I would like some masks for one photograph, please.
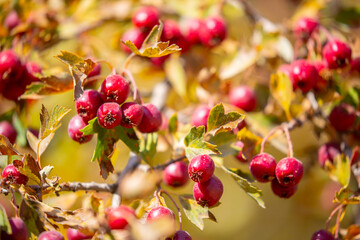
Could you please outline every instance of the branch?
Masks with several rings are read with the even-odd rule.
[[[109,192],[111,193],[115,192],[117,184],[113,184],[100,183],[92,182],[63,182],[65,183],[61,183],[58,187],[61,189],[57,192],[64,191],[73,191],[73,192],[82,190],[87,191]],[[41,187],[38,185],[28,185],[28,187],[29,187],[36,191],[40,191]],[[45,190],[51,186],[47,184],[43,184],[43,190]]]
[[[157,170],[164,169],[168,166],[174,163],[181,161],[187,157],[185,156],[181,156],[181,157],[174,159],[173,159],[166,163],[158,165],[152,168],[153,170]]]

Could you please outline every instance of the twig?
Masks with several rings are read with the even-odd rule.
[[[168,166],[172,164],[183,160],[184,159],[186,159],[186,156],[181,156],[181,157],[174,159],[170,160],[170,161],[163,164],[160,164],[152,168],[153,170],[157,170],[164,169]]]
[[[173,203],[177,209],[178,213],[179,222],[180,226],[180,230],[182,230],[182,220],[181,211],[174,199],[173,199],[169,193],[162,189],[160,190],[162,194],[163,193],[166,194]]]
[[[261,145],[260,153],[263,153],[264,152],[265,144],[272,135],[282,127],[280,126],[278,126],[274,128],[264,137],[262,142]]]
[[[58,188],[59,188],[58,192],[63,191],[73,191],[73,192],[82,190],[87,191],[88,191],[108,192],[112,193],[116,191],[117,184],[95,183],[97,182],[66,182],[59,184]],[[31,185],[27,186],[29,187],[36,191],[40,191],[40,186],[38,185]],[[43,184],[42,186],[44,190],[45,190],[51,186],[47,184]]]

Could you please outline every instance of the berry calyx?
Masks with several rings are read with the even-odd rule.
[[[68,128],[68,134],[71,139],[81,144],[84,143],[88,142],[92,139],[93,135],[84,135],[80,130],[84,128],[87,124],[86,124],[81,116],[77,115],[76,115],[69,121]]]
[[[192,240],[192,239],[189,233],[185,231],[181,230],[180,230],[176,232],[173,238],[173,240]]]
[[[325,46],[323,49],[322,53],[323,57],[326,61],[329,69],[334,69],[346,67],[347,65],[351,63],[351,59],[352,51],[349,45],[348,44],[337,39],[333,39],[335,40],[330,40]]]
[[[278,162],[278,163],[275,170],[276,177],[280,184],[287,187],[297,185],[300,181],[303,175],[304,170],[302,162],[292,157],[287,157],[282,159]]]
[[[203,126],[205,126],[205,130],[206,128],[209,115],[211,109],[207,106],[205,105],[201,105],[203,106],[200,106],[195,109],[191,119],[191,124],[196,127]]]
[[[120,105],[114,102],[108,102],[103,104],[99,107],[99,108],[97,112],[97,117],[99,125],[104,128],[109,129],[113,128],[121,124],[122,118],[122,111]]]
[[[7,121],[1,121],[0,124],[0,135],[2,135],[8,138],[11,144],[14,144],[16,140],[17,136],[17,133],[15,129],[12,124]]]
[[[305,42],[306,41],[311,37],[312,33],[318,30],[319,24],[319,23],[317,19],[304,17],[304,18],[299,19],[296,23],[294,27],[294,33],[296,38],[301,40]]]
[[[130,128],[135,127],[139,125],[143,117],[144,113],[143,108],[141,105],[134,102],[125,102],[121,107],[123,115],[121,126],[128,128]]]
[[[328,231],[323,229],[322,229],[318,231],[313,234],[311,240],[335,240],[334,236]]]
[[[11,227],[12,233],[13,234],[8,235],[5,231],[1,231],[1,235],[0,237],[1,239],[16,240],[27,240],[28,238],[28,230],[26,225],[22,219],[18,218],[9,218],[9,222]]]
[[[124,43],[125,42],[128,40],[130,40],[139,50],[147,36],[147,34],[139,29],[140,28],[134,28],[126,31],[123,35],[121,39]],[[132,52],[125,44],[121,43],[121,47],[126,53],[130,53]]]
[[[251,173],[256,180],[260,182],[268,182],[275,178],[276,161],[275,161],[274,157],[269,154],[265,153],[261,153],[253,157],[253,159],[251,160],[249,168]]]
[[[229,100],[231,104],[248,112],[254,111],[257,105],[257,99],[254,91],[248,87],[246,86],[240,86],[233,88],[229,93]]]
[[[95,90],[88,90],[84,91],[81,97],[77,99],[75,103],[77,112],[79,116],[81,116],[85,123],[86,123],[90,120],[96,117],[98,108],[102,105],[103,102],[101,96],[99,92]]]
[[[161,206],[157,207],[156,207],[150,210],[147,216],[146,221],[149,222],[155,221],[161,219],[168,219],[174,221],[175,221],[175,216],[173,212],[173,211],[168,208]]]
[[[200,29],[200,33],[199,37],[201,42],[204,46],[210,47],[214,47],[220,45],[221,42],[226,38],[227,32],[226,24],[224,19],[220,17],[210,17],[206,19],[205,19]]]
[[[108,211],[107,216],[108,224],[111,229],[125,229],[128,225],[128,221],[132,219],[135,219],[136,217],[135,211],[131,208],[126,206],[118,206],[120,207],[112,208]]]
[[[25,185],[28,181],[28,177],[21,173],[13,164],[9,164],[3,169],[2,174],[2,181],[5,182],[10,183],[23,184]]]
[[[193,195],[195,199],[199,205],[205,207],[203,206],[211,207],[217,204],[219,201],[223,193],[223,185],[221,181],[215,176],[212,176],[208,181],[200,183],[196,182],[195,183],[193,189]]]
[[[39,235],[38,240],[64,240],[64,238],[60,232],[54,231],[45,231],[47,232],[43,232]]]
[[[92,237],[93,236],[87,235],[85,234],[76,229],[68,228],[67,231],[67,236],[68,240],[80,240],[91,239]]]
[[[242,148],[243,150],[244,144],[242,141],[238,141],[235,143],[235,147],[242,149],[236,153],[235,156],[238,161],[244,163],[248,161],[244,158]],[[242,122],[244,122],[243,120]]]
[[[186,163],[184,162],[177,162],[171,164],[164,169],[163,173],[163,177],[164,183],[170,186],[175,187],[179,187],[183,186],[188,182],[189,178],[188,171],[188,167]]]
[[[271,188],[274,194],[281,198],[289,198],[294,195],[297,189],[298,185],[288,186],[284,186],[280,184],[276,178],[272,180],[271,184]]]
[[[149,103],[142,105],[143,109],[143,117],[140,123],[137,127],[140,132],[145,133],[150,133],[158,131],[162,123],[162,118],[161,113],[158,108],[154,105],[150,103]]]
[[[191,179],[196,182],[205,182],[209,180],[213,175],[215,169],[215,165],[213,161],[210,156],[203,154],[205,155],[199,155],[193,158],[190,162],[188,168],[188,173]]]
[[[126,79],[121,76],[116,74],[112,74],[112,75],[107,76],[103,82],[100,90],[101,96],[104,102],[115,102],[119,104],[122,104],[127,98],[129,94],[130,89],[129,84],[126,80]]]
[[[151,30],[155,25],[159,24],[159,14],[158,10],[155,7],[147,6],[139,9],[135,12],[132,18],[132,21],[133,25],[146,31]]]
[[[318,73],[315,67],[305,60],[297,60],[292,63],[291,68],[291,79],[293,84],[293,88],[295,91],[298,87],[303,93],[305,93],[312,89],[316,86],[317,81],[319,77]]]
[[[350,130],[353,126],[355,122],[356,119],[355,110],[351,105],[345,103],[341,103],[333,108],[329,116],[329,119],[330,123],[336,130],[341,132],[344,131]]]
[[[326,161],[333,163],[334,159],[337,155],[341,154],[340,145],[336,143],[326,143],[319,148],[318,153],[318,162],[321,167],[324,168]]]

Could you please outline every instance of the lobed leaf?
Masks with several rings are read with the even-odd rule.
[[[325,168],[331,178],[335,181],[339,182],[342,186],[346,188],[349,184],[350,181],[351,171],[350,161],[349,157],[343,154],[339,154],[334,158],[334,162],[333,164],[327,161],[325,164]]]
[[[95,62],[94,62],[90,59],[85,59],[73,53],[66,51],[60,51],[61,53],[55,56],[58,59],[76,71],[83,73],[87,75],[92,71],[96,64]]]

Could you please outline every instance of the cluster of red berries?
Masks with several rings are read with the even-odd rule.
[[[10,50],[5,50],[0,53],[0,93],[6,98],[10,100],[16,101],[26,90],[26,86],[30,84],[39,80],[36,76],[36,74],[41,73],[42,69],[37,63],[33,62],[28,62],[22,63],[19,57],[14,51]]]
[[[13,164],[9,164],[3,169],[2,174],[2,183],[9,184],[15,183],[16,184],[23,184],[25,185],[28,181],[29,180],[28,177],[21,173]]]
[[[88,121],[96,117],[100,126],[107,129],[111,129],[120,125],[121,126],[127,128],[137,127],[138,130],[143,133],[149,133],[157,131],[160,127],[162,122],[161,112],[153,104],[147,103],[142,105],[135,102],[128,102],[124,103],[128,97],[130,90],[129,84],[125,78],[116,74],[111,74],[104,79],[99,92],[95,90],[86,90],[80,98],[76,100],[76,109],[78,114],[71,119],[68,126],[68,135],[74,140],[80,143],[84,143],[90,141],[93,135],[88,135],[84,136],[80,129],[84,128],[88,123]]]
[[[260,153],[252,158],[249,168],[252,175],[257,181],[265,183],[271,181],[271,187],[274,194],[282,198],[289,198],[296,192],[298,184],[302,178],[304,170],[302,162],[292,157],[288,157],[281,159],[277,164],[274,157],[269,154],[265,153]]]

